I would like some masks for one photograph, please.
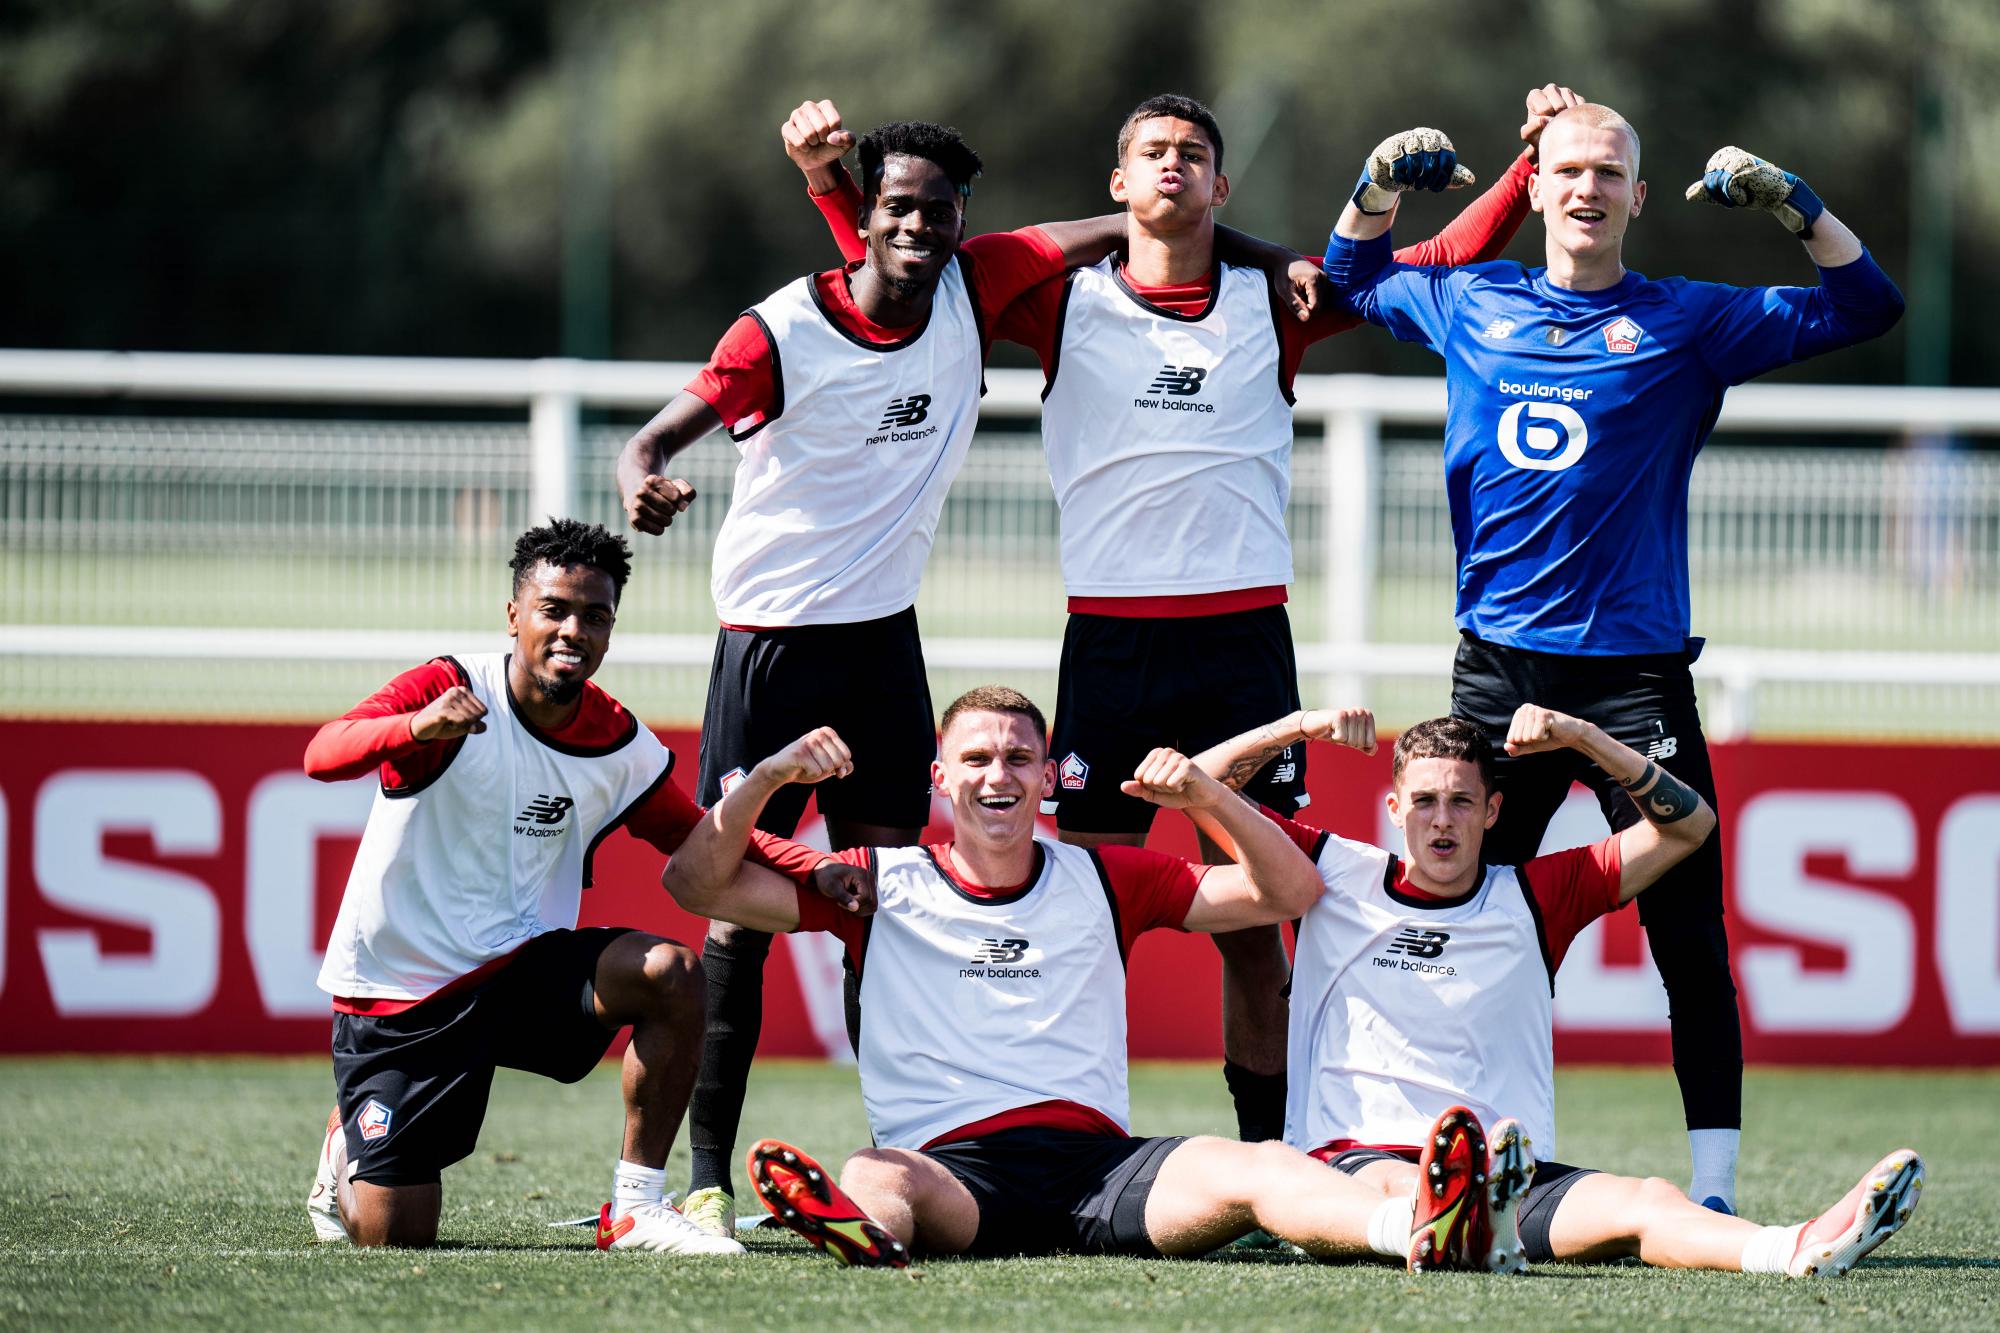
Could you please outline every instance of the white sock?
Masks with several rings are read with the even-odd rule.
[[[1372,1253],[1399,1258],[1407,1258],[1414,1213],[1414,1195],[1387,1198],[1373,1211],[1367,1226],[1367,1240]]]
[[[1692,1180],[1687,1192],[1692,1201],[1701,1203],[1711,1196],[1719,1196],[1734,1211],[1736,1205],[1735,1184],[1736,1166],[1741,1134],[1739,1129],[1708,1128],[1688,1131],[1692,1163]]]
[[[652,1168],[620,1160],[615,1169],[611,1217],[615,1221],[637,1207],[661,1204],[664,1200],[666,1168]]]
[[[1741,1259],[1741,1272],[1748,1273],[1784,1274],[1791,1258],[1795,1254],[1800,1236],[1807,1224],[1801,1223],[1788,1226],[1763,1226],[1745,1244]]]

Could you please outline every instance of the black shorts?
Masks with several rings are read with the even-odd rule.
[[[1094,833],[1145,833],[1158,808],[1118,790],[1152,748],[1168,744],[1190,755],[1298,709],[1300,703],[1294,647],[1285,607],[1279,605],[1246,611],[1189,618],[1129,618],[1072,613],[1066,625],[1050,754],[1057,764],[1057,795],[1042,805],[1063,830]],[[1301,744],[1276,755],[1245,787],[1246,795],[1288,815],[1305,804],[1306,747]]]
[[[769,799],[757,827],[787,838],[796,831],[809,797],[816,793],[821,817],[899,828],[920,828],[929,822],[930,766],[936,752],[936,732],[915,610],[911,609],[868,622],[754,630],[720,629],[713,660],[702,728],[698,799],[704,806],[719,802],[729,778],[820,726],[833,726],[853,753],[854,771],[847,777],[814,785],[788,784]]]
[[[1496,786],[1505,795],[1497,824],[1485,836],[1484,859],[1493,864],[1518,864],[1536,856],[1549,823],[1576,781],[1592,790],[1611,829],[1621,831],[1642,819],[1625,790],[1581,754],[1565,749],[1518,757],[1507,756],[1503,742],[1515,710],[1527,701],[1592,722],[1616,740],[1653,759],[1720,809],[1686,653],[1603,657],[1552,654],[1493,644],[1463,633],[1454,661],[1452,713],[1479,726],[1494,745]],[[1723,849],[1719,830],[1638,898],[1640,917],[1648,929],[1722,918]]]
[[[1563,1197],[1574,1184],[1596,1171],[1554,1161],[1536,1163],[1535,1175],[1517,1217],[1517,1225],[1527,1259],[1532,1263],[1547,1263],[1556,1260],[1550,1242],[1551,1224]],[[1381,1149],[1356,1147],[1326,1159],[1328,1165],[1351,1176],[1374,1161],[1412,1162],[1411,1157]]]
[[[979,1257],[1065,1253],[1158,1256],[1159,1252],[1145,1229],[1145,1205],[1161,1165],[1185,1137],[1117,1138],[1077,1131],[1024,1127],[924,1150],[969,1189],[979,1210],[979,1224],[969,1254]]]
[[[519,1069],[571,1084],[582,1079],[600,1062],[617,1032],[596,1020],[593,1003],[595,972],[600,955],[626,929],[598,927],[547,932],[521,947],[504,967],[465,991],[435,997],[401,1013],[377,1017],[335,1014],[332,1045],[337,1101],[355,1179],[389,1187],[436,1183],[442,1170],[471,1154],[477,1144],[495,1067]]]

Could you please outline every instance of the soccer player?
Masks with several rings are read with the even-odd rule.
[[[799,279],[752,307],[728,329],[703,372],[624,446],[616,471],[627,515],[639,531],[658,534],[693,498],[692,488],[665,475],[671,456],[724,424],[742,453],[730,505],[714,546],[712,587],[720,625],[703,723],[698,797],[711,805],[761,757],[812,726],[831,725],[853,745],[856,773],[820,785],[817,802],[833,847],[913,844],[929,819],[928,769],[936,741],[914,603],[945,497],[971,443],[990,333],[1001,311],[1026,287],[1107,252],[1123,233],[1115,215],[963,240],[965,205],[981,160],[953,129],[896,122],[862,137],[860,155],[867,202],[848,215],[866,239],[854,264]],[[712,928],[702,952],[710,996],[704,1053],[690,1111],[692,1173],[687,1215],[721,1235],[733,1230],[732,1155],[748,1074],[759,1036],[767,934],[723,924]],[[793,786],[768,805],[761,828],[789,837],[802,817],[807,791]]]
[[[1623,266],[1624,237],[1646,202],[1637,132],[1611,108],[1591,103],[1564,109],[1545,129],[1530,201],[1546,223],[1546,267],[1494,262],[1452,270],[1396,262],[1387,237],[1401,190],[1450,144],[1433,129],[1394,136],[1376,150],[1328,245],[1325,270],[1352,309],[1401,339],[1426,344],[1446,360],[1449,389],[1445,467],[1458,564],[1452,713],[1482,727],[1497,748],[1521,702],[1538,701],[1587,719],[1663,765],[1714,805],[1714,785],[1689,669],[1703,642],[1690,634],[1686,499],[1690,473],[1730,384],[1882,334],[1901,315],[1902,297],[1856,238],[1796,177],[1734,148],[1718,151],[1694,197],[1771,211],[1801,240],[1820,273],[1818,286],[1737,288],[1676,278],[1654,281]],[[1731,1209],[1741,1117],[1741,1032],[1723,922],[1721,840],[1713,835],[1641,903],[1640,914],[1670,1002],[1672,1052],[1691,1142],[1693,1199]],[[1487,851],[1500,864],[1531,858],[1573,780],[1591,787],[1613,829],[1634,827],[1642,813],[1603,771],[1567,748],[1498,759],[1497,783],[1507,798]]]
[[[874,1145],[850,1157],[838,1182],[798,1149],[766,1140],[751,1149],[750,1170],[758,1191],[778,1218],[847,1263],[901,1265],[909,1250],[984,1256],[1024,1253],[1200,1254],[1260,1226],[1318,1256],[1364,1254],[1372,1216],[1409,1206],[1318,1166],[1283,1143],[1128,1136],[1125,957],[1147,929],[1221,930],[1290,919],[1320,893],[1320,878],[1279,827],[1172,750],[1154,750],[1126,785],[1127,793],[1182,809],[1235,849],[1241,863],[1209,868],[1133,847],[1081,848],[1035,837],[1036,804],[1057,782],[1040,710],[1015,690],[989,686],[969,692],[946,708],[932,777],[955,815],[955,840],[938,846],[853,849],[840,859],[875,871],[879,909],[864,921],[825,910],[765,867],[740,864],[744,835],[784,775],[762,766],[708,814],[669,865],[663,882],[683,906],[771,931],[832,930],[857,957],[861,980],[860,1080]],[[1372,750],[1372,726],[1349,719],[1340,739]]]
[[[404,673],[315,736],[304,757],[307,775],[327,782],[378,773],[380,784],[331,934],[318,984],[334,997],[333,1056],[337,1095],[308,1208],[319,1241],[426,1246],[435,1242],[441,1203],[440,1172],[474,1150],[496,1065],[575,1083],[595,1068],[620,1028],[632,1028],[623,1063],[625,1130],[610,1201],[599,1216],[598,1247],[696,1254],[740,1254],[737,1243],[699,1230],[663,1201],[664,1166],[694,1078],[704,1005],[700,967],[691,949],[640,930],[574,927],[597,845],[619,826],[670,854],[703,813],[667,780],[674,759],[647,728],[590,680],[606,653],[629,563],[627,543],[600,527],[562,518],[525,532],[516,543],[507,616],[513,651],[434,660]],[[818,885],[856,910],[859,876],[813,850],[759,833],[749,856],[786,883]],[[850,758],[838,740],[813,734],[773,761],[802,782],[847,768]]]
[[[995,324],[997,335],[1033,348],[1045,372],[1043,434],[1060,515],[1061,564],[1069,601],[1052,744],[1059,787],[1044,804],[1065,843],[1142,846],[1155,808],[1122,792],[1120,780],[1155,746],[1203,749],[1299,702],[1294,651],[1285,602],[1294,571],[1285,514],[1290,488],[1292,383],[1308,344],[1359,324],[1329,301],[1305,321],[1285,318],[1256,271],[1219,256],[1216,212],[1229,198],[1222,131],[1210,110],[1191,98],[1162,94],[1139,104],[1120,125],[1109,192],[1124,210],[1126,253],[1029,289]],[[1245,1141],[1278,1137],[1282,1133],[1286,958],[1276,927],[1215,936],[1224,961],[1225,1073]],[[1424,265],[1467,263],[1496,257],[1523,221],[1535,145],[1549,114],[1581,98],[1553,84],[1529,93],[1522,157],[1446,230],[1401,256]],[[1295,811],[1306,800],[1303,754],[1277,756],[1250,790],[1257,799]],[[836,154],[803,166],[838,239],[852,248]]]
[[[1505,750],[1515,757],[1568,752],[1593,765],[1632,799],[1642,818],[1600,842],[1510,864],[1493,857],[1486,838],[1505,806],[1494,784],[1494,753],[1480,726],[1460,718],[1440,718],[1410,727],[1395,743],[1388,809],[1403,833],[1403,856],[1280,820],[1315,862],[1326,888],[1300,922],[1291,1011],[1288,1141],[1396,1200],[1427,1175],[1418,1150],[1489,1164],[1487,1189],[1458,1193],[1439,1182],[1417,1194],[1417,1212],[1370,1235],[1377,1252],[1406,1255],[1410,1268],[1467,1267],[1519,1272],[1525,1261],[1598,1261],[1634,1256],[1651,1265],[1838,1277],[1900,1227],[1917,1204],[1924,1170],[1916,1153],[1903,1149],[1882,1159],[1833,1207],[1805,1224],[1768,1228],[1698,1205],[1665,1180],[1619,1177],[1557,1162],[1550,996],[1565,950],[1584,925],[1649,890],[1666,893],[1669,874],[1711,834],[1716,816],[1694,788],[1591,723],[1526,702],[1510,721]],[[1305,730],[1296,715],[1198,756],[1195,763],[1233,784]]]

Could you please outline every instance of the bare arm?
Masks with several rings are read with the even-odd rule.
[[[697,494],[690,483],[664,475],[669,458],[723,424],[711,405],[696,395],[683,390],[626,442],[617,460],[615,474],[623,508],[634,529],[657,536],[693,501]]]
[[[1324,886],[1317,869],[1278,826],[1179,752],[1163,748],[1152,751],[1120,790],[1167,808],[1180,808],[1227,839],[1237,864],[1213,867],[1203,875],[1182,925],[1192,931],[1221,932],[1298,918],[1317,900]]]
[[[756,765],[746,778],[711,808],[672,855],[662,876],[662,885],[680,906],[695,914],[776,934],[798,927],[797,887],[788,877],[742,860],[755,822],[772,794],[788,782],[815,782],[852,771],[851,754],[832,728],[819,728]],[[848,910],[860,910],[853,901]]]
[[[1643,755],[1609,737],[1594,724],[1532,704],[1522,704],[1511,723],[1505,747],[1510,755],[1524,755],[1567,747],[1583,754],[1627,790],[1644,819],[1619,835],[1621,863],[1620,902],[1628,902],[1701,845],[1715,829],[1716,815],[1699,793]]]

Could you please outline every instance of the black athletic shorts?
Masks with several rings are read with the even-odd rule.
[[[1493,864],[1518,864],[1536,856],[1550,821],[1575,781],[1592,790],[1611,829],[1621,831],[1643,818],[1623,788],[1581,754],[1565,749],[1512,758],[1504,752],[1504,739],[1515,710],[1527,701],[1595,723],[1613,738],[1657,762],[1720,810],[1687,653],[1602,657],[1551,654],[1490,643],[1464,632],[1454,660],[1452,713],[1481,727],[1495,747],[1495,787],[1505,795],[1498,820],[1484,840],[1484,859]],[[1641,920],[1656,939],[1660,926],[1722,919],[1723,850],[1719,829],[1700,848],[1666,872],[1638,901]]]
[[[855,770],[847,777],[814,785],[788,784],[769,799],[757,827],[787,838],[796,831],[809,797],[817,794],[820,816],[896,828],[920,828],[929,822],[930,765],[936,754],[936,734],[916,615],[913,608],[874,621],[758,630],[719,630],[704,713],[697,799],[705,806],[718,802],[731,778],[815,728],[832,725],[852,752]]]
[[[593,1004],[595,972],[600,955],[626,929],[598,927],[547,932],[521,947],[507,964],[475,986],[433,998],[400,1013],[381,1017],[335,1014],[332,1045],[337,1101],[355,1180],[390,1186],[436,1183],[443,1169],[469,1156],[477,1144],[495,1067],[519,1069],[571,1084],[582,1079],[600,1062],[617,1032],[596,1020]]]
[[[1190,755],[1298,709],[1300,702],[1294,649],[1286,608],[1278,605],[1246,611],[1187,618],[1130,618],[1072,613],[1065,629],[1051,751],[1057,765],[1057,795],[1042,805],[1063,830],[1096,833],[1145,833],[1158,808],[1118,790],[1152,748],[1168,744]],[[1245,788],[1248,797],[1287,814],[1305,805],[1306,746],[1282,751]]]
[[[1186,1139],[1182,1137],[1130,1138],[1035,1127],[1022,1127],[924,1150],[924,1155],[938,1161],[970,1191],[979,1210],[979,1224],[969,1255],[981,1257],[1059,1253],[1159,1256],[1145,1226],[1145,1205],[1162,1163]]]
[[[1550,1227],[1562,1199],[1574,1184],[1596,1171],[1554,1161],[1537,1162],[1534,1177],[1517,1217],[1517,1226],[1527,1259],[1532,1263],[1547,1263],[1555,1260],[1550,1241]],[[1374,1161],[1412,1162],[1411,1157],[1381,1149],[1357,1148],[1344,1151],[1326,1159],[1328,1165],[1351,1175]]]

